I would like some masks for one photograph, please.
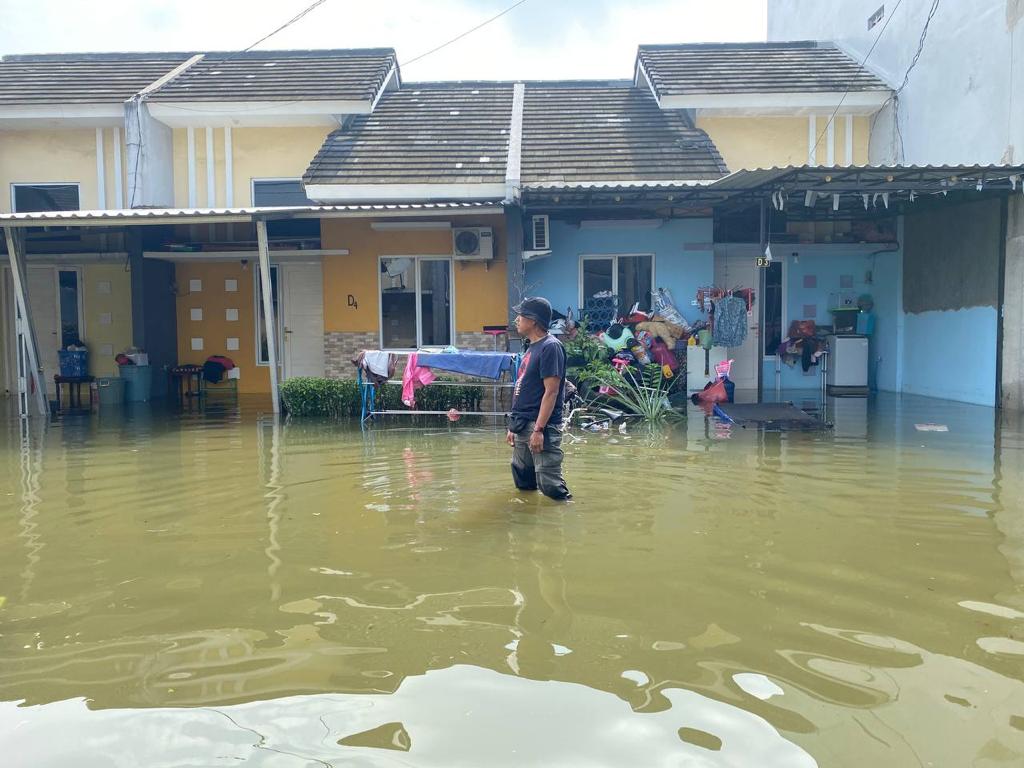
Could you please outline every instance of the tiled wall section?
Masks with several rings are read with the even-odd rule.
[[[356,370],[350,361],[362,350],[379,348],[379,335],[375,332],[329,332],[324,334],[325,356],[325,373],[328,378],[355,378]]]
[[[89,372],[95,376],[116,376],[118,367],[114,359],[115,355],[125,350],[132,343],[131,292],[130,274],[119,264],[86,264],[82,270],[82,285],[83,313],[85,324],[83,338],[89,349]]]
[[[375,332],[329,332],[324,334],[326,376],[330,378],[351,378],[355,376],[356,370],[350,361],[363,349],[379,349],[379,335]],[[487,334],[476,332],[457,332],[456,337],[456,346],[461,349],[481,351],[494,351],[495,345],[493,337]],[[504,351],[505,347],[504,337],[498,337],[497,346],[498,351]],[[403,368],[404,356],[399,361],[399,374]]]
[[[505,336],[492,337],[491,335],[479,332],[464,332],[460,331],[456,333],[456,346],[460,349],[479,351],[505,351]]]

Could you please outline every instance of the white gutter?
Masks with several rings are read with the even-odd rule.
[[[521,166],[523,117],[525,96],[525,83],[514,83],[512,109],[509,131],[509,137],[506,167],[504,203],[512,203],[519,200],[521,191]]]
[[[461,184],[457,183],[419,184],[306,184],[307,197],[316,201],[349,202],[415,202],[434,199],[454,201],[500,200],[504,198],[506,191],[505,182]]]

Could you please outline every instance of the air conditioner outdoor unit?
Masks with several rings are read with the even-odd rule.
[[[550,250],[549,225],[549,217],[546,215],[534,215],[531,220],[532,242],[532,250],[539,251],[543,251]]]
[[[452,230],[453,236],[453,253],[454,259],[463,261],[492,260],[494,255],[493,240],[493,230],[489,227],[479,227],[475,228],[456,228]]]

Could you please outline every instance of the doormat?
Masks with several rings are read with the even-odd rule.
[[[791,403],[742,404],[730,403],[720,403],[715,405],[714,412],[719,418],[742,427],[758,427],[773,431],[790,430],[822,430],[829,429],[833,426],[817,418],[796,407]]]

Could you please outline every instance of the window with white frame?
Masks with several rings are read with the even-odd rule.
[[[269,365],[269,347],[266,332],[266,325],[261,294],[261,283],[258,265],[253,271],[256,325],[256,352],[258,365]],[[280,291],[279,270],[276,265],[271,265],[270,270],[272,303],[274,316],[276,320],[276,342],[275,347],[277,364],[282,366],[282,333],[283,327],[280,308]]]
[[[581,309],[585,304],[587,299],[599,294],[619,296],[619,306],[622,311],[628,311],[635,303],[639,303],[641,309],[650,309],[654,278],[654,259],[652,254],[637,254],[588,256],[581,257],[580,302]]]
[[[414,349],[427,346],[446,346],[453,343],[453,284],[452,260],[448,258],[426,257],[381,257],[380,262],[380,276],[381,346],[385,349]]]
[[[12,211],[16,213],[52,211],[71,211],[80,209],[79,183],[11,183],[11,197]]]

